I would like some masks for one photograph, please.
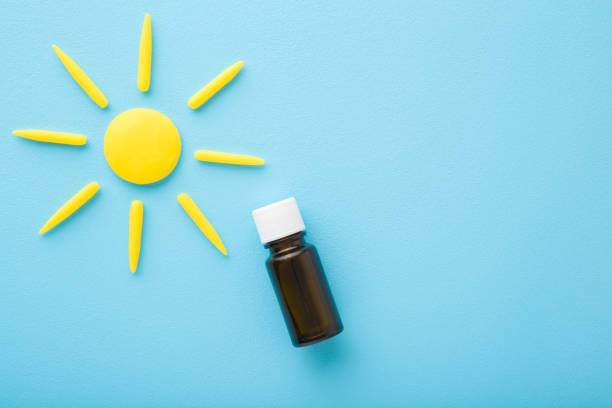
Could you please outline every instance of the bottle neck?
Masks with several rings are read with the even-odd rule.
[[[272,255],[279,255],[290,252],[305,246],[304,236],[306,231],[301,231],[285,237],[266,243],[265,246],[270,249]]]

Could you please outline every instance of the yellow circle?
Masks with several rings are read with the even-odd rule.
[[[104,152],[107,162],[115,173],[124,180],[137,184],[148,184],[161,180],[171,173],[179,160],[181,149],[181,143],[179,132],[169,118],[159,112],[150,109],[138,108],[126,111],[115,117],[108,126],[104,140]]]

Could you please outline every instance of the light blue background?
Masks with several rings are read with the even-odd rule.
[[[574,1],[388,2],[365,5],[347,1],[301,4],[279,2],[148,2],[105,1],[98,4],[4,1],[1,9],[0,122],[1,261],[0,266],[0,407],[297,407],[382,406],[459,407],[609,407],[612,403],[612,2]],[[303,349],[292,348],[264,267],[267,251],[260,245],[250,215],[251,209],[294,195],[301,206],[310,241],[318,247],[345,324],[345,332],[333,340]],[[183,154],[175,173],[158,185],[140,187],[123,182],[108,168],[102,152],[105,128],[116,114],[133,107],[152,107],[170,116],[182,134]],[[44,237],[36,236],[41,225],[67,198],[93,179],[100,183],[102,191],[73,217]],[[110,106],[101,111],[70,78],[50,47],[55,42],[80,64],[108,97]],[[187,218],[174,197],[183,191],[191,195],[216,227],[230,252],[227,258],[220,255]],[[190,111],[186,99],[221,70],[241,58],[247,63],[238,78],[199,111]],[[151,92],[142,95],[136,88],[137,51],[144,12],[151,12],[154,38]],[[142,259],[136,276],[129,273],[127,254],[129,204],[134,198],[144,201],[145,214]],[[86,147],[57,146],[22,140],[9,133],[17,128],[38,128],[79,132],[89,136]],[[191,157],[197,148],[261,155],[268,163],[261,169],[199,163]]]

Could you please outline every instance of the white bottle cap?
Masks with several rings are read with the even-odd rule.
[[[254,220],[262,243],[267,243],[290,235],[305,230],[305,226],[295,199],[292,197],[257,209],[251,212]]]

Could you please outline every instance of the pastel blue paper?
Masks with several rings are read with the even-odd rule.
[[[0,70],[0,204],[0,407],[341,407],[345,406],[490,407],[603,407],[612,405],[612,54],[610,2],[509,1],[425,2],[212,2],[110,1],[23,2],[10,0],[1,6],[0,45],[4,55]],[[303,349],[292,348],[264,266],[267,252],[259,243],[250,210],[292,195],[298,199],[311,241],[317,245],[345,325],[345,332],[333,340]],[[150,107],[170,116],[181,133],[184,152],[175,172],[160,184],[141,188],[118,179],[107,165],[103,153],[104,130],[114,116],[133,107]],[[98,195],[67,221],[43,237],[36,235],[41,225],[69,197],[93,179],[102,186]],[[87,72],[109,99],[109,108],[100,110],[71,79],[50,47],[55,42]],[[146,95],[136,89],[139,32],[146,12],[152,17],[153,55],[151,90]],[[183,191],[191,196],[218,231],[230,254],[221,256],[189,220],[175,200]],[[196,112],[188,108],[187,99],[221,70],[240,59],[246,64],[236,79]],[[131,276],[127,250],[129,204],[135,198],[144,202],[143,246],[138,274]],[[86,147],[58,146],[23,140],[9,133],[19,128],[38,128],[87,134]],[[192,158],[198,148],[256,155],[267,159],[264,168],[247,168],[201,163]]]

